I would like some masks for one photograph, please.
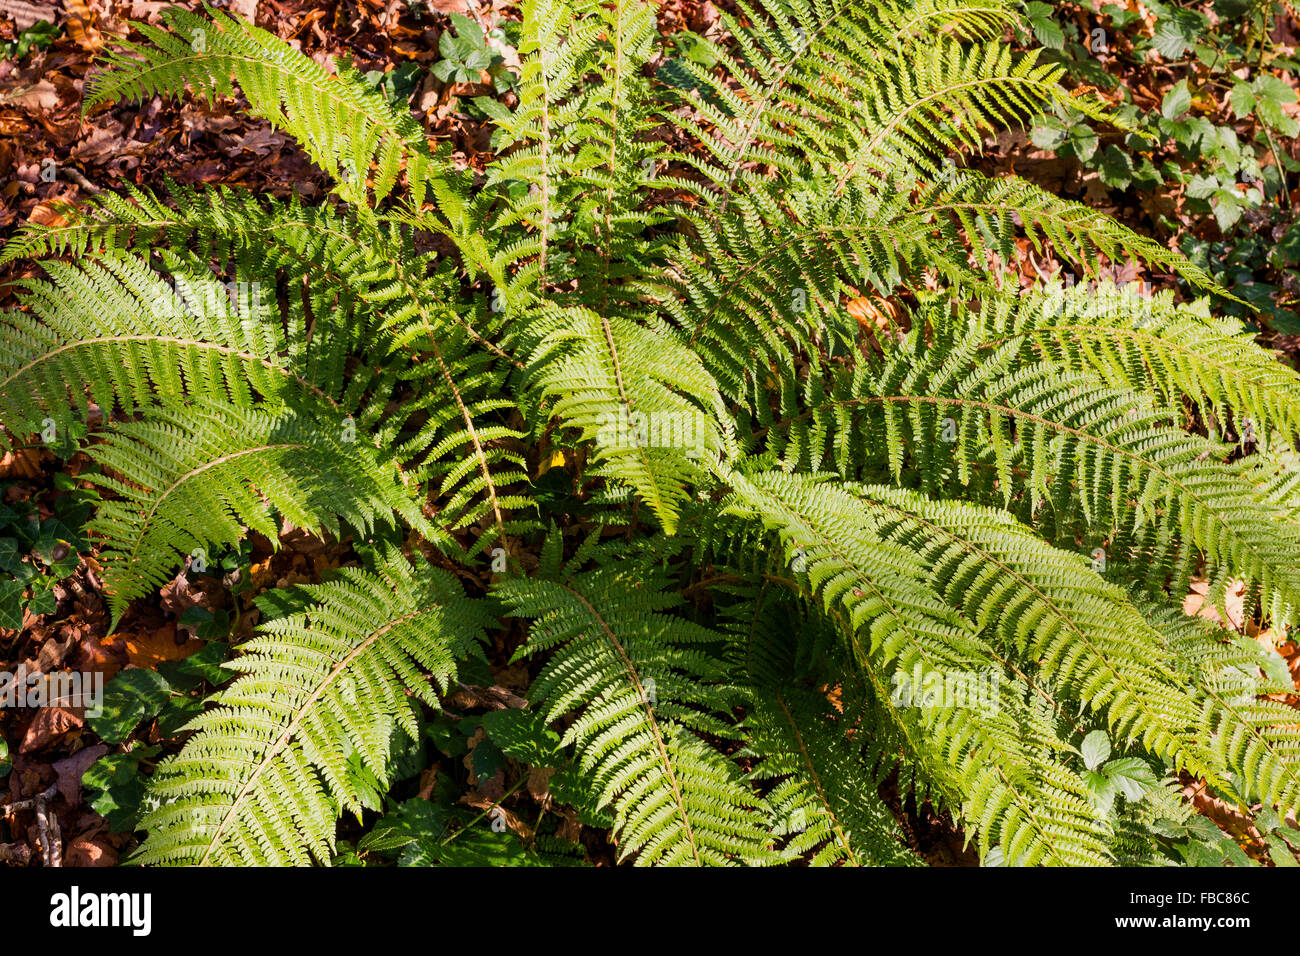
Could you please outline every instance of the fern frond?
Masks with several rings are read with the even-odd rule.
[[[47,415],[61,422],[72,407],[84,412],[90,403],[130,412],[162,401],[215,400],[246,408],[257,399],[277,400],[300,395],[338,409],[346,388],[340,363],[351,339],[345,324],[316,349],[309,348],[300,325],[287,337],[279,323],[268,321],[270,290],[244,283],[228,284],[177,268],[170,284],[138,257],[126,255],[73,264],[51,261],[43,264],[50,280],[22,280],[18,298],[26,311],[11,311],[0,317],[0,422],[12,437],[37,432]],[[368,378],[362,374],[354,384],[364,385]]]
[[[787,563],[798,557],[804,562],[808,593],[818,596],[839,626],[878,696],[889,699],[893,673],[902,675],[906,686],[923,686],[929,675],[989,675],[990,699],[975,707],[951,699],[920,708],[896,707],[892,711],[909,743],[910,756],[930,782],[979,834],[982,852],[1003,844],[1011,857],[1030,865],[1043,861],[1066,865],[1105,865],[1109,860],[1109,826],[1089,800],[1083,779],[1060,759],[1050,756],[1068,751],[1048,716],[1027,704],[1031,690],[1014,671],[1005,670],[1002,656],[979,635],[980,624],[965,617],[933,589],[923,557],[881,535],[866,502],[856,496],[802,476],[730,474],[734,491],[723,507],[776,531]]]
[[[1066,372],[1053,362],[1019,360],[1021,342],[1012,340],[980,354],[970,338],[957,346],[927,348],[914,333],[905,347],[882,363],[878,376],[863,371],[840,377],[826,413],[834,432],[834,461],[884,461],[874,450],[886,452],[888,467],[897,479],[906,467],[934,489],[951,480],[969,486],[975,462],[989,458],[1000,496],[1006,502],[1023,493],[1033,513],[1046,500],[1062,515],[1078,511],[1088,526],[1103,536],[1118,527],[1152,528],[1162,548],[1183,566],[1151,568],[1151,581],[1159,588],[1165,575],[1182,576],[1196,554],[1167,547],[1175,538],[1201,551],[1225,585],[1228,576],[1242,577],[1258,586],[1262,601],[1300,607],[1300,578],[1293,562],[1300,540],[1271,503],[1256,494],[1237,466],[1223,462],[1230,449],[1172,426],[1178,411],[1155,404],[1148,395],[1107,387],[1089,372]]]
[[[355,204],[379,203],[392,192],[404,163],[411,163],[411,187],[419,191],[431,164],[422,129],[411,115],[394,107],[349,67],[332,75],[310,58],[260,28],[205,4],[207,18],[173,6],[162,13],[165,29],[138,22],[132,26],[147,38],[147,43],[122,42],[120,51],[108,53],[106,68],[90,77],[84,109],[88,110],[103,102],[181,95],[187,86],[209,103],[239,89],[248,100],[250,111],[289,133],[336,182],[340,197]]]
[[[217,707],[194,719],[186,728],[196,732],[179,753],[160,764],[149,785],[160,804],[142,820],[148,837],[134,860],[144,864],[254,865],[299,865],[330,860],[336,820],[345,809],[359,814],[367,802],[362,781],[366,772],[386,784],[392,734],[416,735],[413,700],[437,708],[437,692],[453,682],[458,661],[476,649],[492,619],[482,601],[470,599],[450,573],[425,565],[412,566],[397,552],[384,553],[373,572],[347,567],[331,582],[302,588],[310,602],[287,614],[276,600],[259,601],[268,617],[230,666],[243,676],[215,696]]]
[[[278,540],[277,515],[290,526],[339,534],[339,519],[364,532],[378,523],[392,524],[395,515],[438,538],[401,480],[390,457],[351,432],[345,422],[304,411],[289,412],[197,404],[183,409],[151,409],[141,420],[119,424],[105,442],[92,446],[91,455],[109,471],[92,479],[114,497],[105,501],[87,528],[103,539],[104,585],[116,623],[129,601],[165,583],[184,556],[238,543],[249,529]]]
[[[914,865],[919,861],[904,845],[901,830],[883,803],[875,796],[880,774],[873,772],[846,734],[847,720],[832,707],[827,696],[799,679],[796,658],[807,633],[817,629],[792,607],[791,594],[765,586],[742,590],[728,618],[747,668],[746,752],[761,761],[752,773],[753,779],[772,785],[765,798],[775,814],[774,836],[787,838],[781,851],[792,859],[808,858],[814,866]]]
[[[975,313],[963,313],[962,322],[983,324],[989,333],[981,348],[994,349],[1010,336],[1023,337],[1027,352],[1047,358],[1070,370],[1088,368],[1113,388],[1151,392],[1166,404],[1190,399],[1208,424],[1251,423],[1261,446],[1275,430],[1288,443],[1300,435],[1300,375],[1258,344],[1237,318],[1209,316],[1201,307],[1176,305],[1171,291],[1147,297],[1134,288],[1102,284],[1038,290],[1014,302],[996,301]]]
[[[578,713],[562,739],[576,748],[580,770],[589,775],[600,806],[613,806],[621,856],[635,855],[636,864],[691,865],[757,862],[766,855],[759,800],[741,781],[739,770],[697,736],[735,737],[736,729],[715,715],[731,710],[736,691],[719,682],[725,671],[715,652],[726,644],[723,636],[671,612],[682,603],[680,595],[667,590],[668,580],[645,562],[627,558],[580,571],[573,566],[582,556],[562,564],[558,535],[549,540],[536,578],[502,580],[494,591],[514,615],[531,619],[530,636],[520,656],[552,652],[529,689],[530,699],[542,705],[551,721],[572,710]]]
[[[1112,219],[1014,178],[988,180],[973,174],[956,174],[948,182],[899,184],[897,189],[879,190],[874,183],[856,181],[837,194],[814,181],[801,189],[752,187],[727,208],[683,215],[689,230],[673,254],[676,293],[664,306],[732,398],[740,400],[771,363],[788,372],[818,339],[823,347],[852,350],[861,330],[843,303],[872,291],[889,296],[899,285],[918,286],[930,273],[995,303],[1004,297],[989,264],[996,254],[1007,269],[1017,261],[1017,242],[1026,239],[1089,272],[1129,257],[1178,273],[1201,287],[1214,287],[1214,280],[1181,255],[1133,232]]]
[[[725,420],[716,386],[695,354],[686,349],[667,330],[653,330],[617,316],[603,317],[583,308],[564,312],[530,361],[536,390],[552,402],[551,411],[565,425],[579,430],[584,441],[594,441],[592,475],[617,479],[631,485],[669,533],[674,530],[689,485],[702,480],[708,466],[722,455],[725,441],[720,422]]]

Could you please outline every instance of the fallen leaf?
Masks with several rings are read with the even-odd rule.
[[[1223,600],[1227,622],[1215,607],[1207,602],[1208,583],[1204,581],[1195,581],[1192,585],[1184,601],[1183,610],[1185,615],[1201,617],[1242,633],[1254,636],[1256,629],[1254,622],[1245,620],[1244,605],[1244,582],[1236,582],[1229,586]]]
[[[151,668],[164,661],[176,661],[183,660],[204,647],[205,642],[190,637],[178,644],[176,639],[178,634],[174,621],[150,631],[114,633],[103,640],[103,644],[108,647],[121,646],[125,648],[130,663],[138,667]]]
[[[33,208],[28,218],[28,222],[33,224],[50,227],[57,227],[66,225],[68,221],[66,217],[53,206],[47,203],[40,203]]]
[[[0,458],[0,480],[35,478],[41,474],[40,463],[44,449],[32,448],[23,448],[15,451],[7,452]]]
[[[65,867],[109,867],[116,866],[118,862],[118,853],[113,847],[97,839],[84,837],[80,837],[66,844],[63,861]]]
[[[56,786],[69,805],[75,807],[81,803],[81,779],[88,768],[109,751],[107,746],[102,743],[87,747],[64,759],[54,762],[52,766],[57,775]]]
[[[0,101],[31,112],[49,112],[59,105],[60,97],[55,86],[47,80],[42,79],[32,83],[21,83],[10,85],[0,91]]]
[[[0,16],[12,19],[18,32],[25,31],[41,20],[53,23],[57,22],[60,6],[59,0],[41,0],[37,2],[30,0],[0,0]]]
[[[29,725],[19,748],[19,753],[27,753],[41,749],[69,732],[79,729],[84,725],[84,719],[79,708],[75,709],[62,707],[44,707],[37,709],[35,717]]]
[[[94,25],[95,17],[85,0],[64,0],[68,15],[64,27],[71,39],[86,52],[97,52],[104,44],[103,36]]]

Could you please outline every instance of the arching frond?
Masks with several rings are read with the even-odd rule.
[[[581,571],[574,566],[584,555],[562,564],[558,537],[550,538],[536,578],[503,580],[495,589],[512,614],[531,619],[529,643],[520,652],[529,656],[552,652],[530,687],[530,698],[544,707],[549,720],[574,710],[578,717],[565,732],[564,743],[575,745],[582,773],[590,775],[599,804],[613,806],[621,856],[635,855],[637,864],[691,865],[759,862],[766,854],[758,797],[742,785],[738,770],[696,735],[735,736],[736,730],[720,717],[735,703],[735,691],[719,680],[726,672],[716,654],[724,644],[724,637],[671,612],[682,602],[645,561],[624,558]]]
[[[91,448],[92,455],[107,471],[93,480],[113,494],[87,528],[103,538],[104,584],[116,621],[129,601],[166,582],[186,555],[238,543],[249,529],[277,540],[280,519],[290,526],[339,534],[339,520],[365,532],[377,523],[392,524],[396,516],[437,538],[399,477],[391,456],[368,444],[343,422],[305,411],[284,412],[197,404],[183,409],[153,409],[138,421],[119,424],[106,441]]]
[[[194,719],[187,728],[195,732],[180,753],[162,763],[149,784],[158,804],[142,821],[150,835],[134,859],[142,864],[291,865],[330,861],[336,820],[345,809],[358,814],[367,803],[366,774],[386,782],[393,734],[416,735],[413,701],[437,707],[437,694],[453,681],[458,661],[475,650],[492,618],[481,601],[471,599],[448,572],[425,565],[412,566],[397,552],[383,554],[373,571],[345,567],[332,582],[304,587],[305,597],[289,614],[279,602],[263,601],[268,618],[230,666],[242,675],[214,698],[217,706]]]
[[[391,193],[404,164],[411,163],[410,184],[421,191],[430,166],[423,132],[411,115],[394,107],[376,90],[368,89],[355,71],[344,67],[333,75],[307,56],[250,23],[206,5],[207,17],[174,7],[164,12],[164,28],[138,22],[133,27],[146,37],[147,43],[122,42],[120,50],[108,54],[107,68],[91,77],[85,108],[114,100],[142,100],[157,95],[179,95],[189,88],[210,102],[237,89],[244,93],[252,113],[270,120],[295,138],[317,164],[335,179],[340,196],[353,203],[379,202]]]

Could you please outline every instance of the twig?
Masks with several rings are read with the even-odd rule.
[[[526,782],[527,778],[525,774],[497,800],[484,809],[466,825],[449,835],[440,842],[439,846],[445,846],[462,834],[470,829],[493,810],[501,806],[503,802]]]
[[[59,168],[59,172],[65,179],[69,180],[91,195],[97,195],[103,192],[103,189],[90,181],[78,170],[70,166],[64,166]]]
[[[47,804],[57,794],[57,783],[33,797],[0,806],[0,811],[7,815],[23,809],[34,809],[36,817],[39,837],[41,843],[44,865],[48,867],[62,867],[62,842],[61,833],[56,815],[49,812]]]
[[[1282,197],[1287,208],[1294,208],[1287,185],[1287,171],[1272,135],[1267,125],[1261,121],[1260,125],[1263,130],[1271,153],[1279,173]]]

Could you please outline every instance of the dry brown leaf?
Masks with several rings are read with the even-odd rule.
[[[68,16],[64,26],[70,38],[86,52],[96,52],[105,45],[103,35],[94,25],[95,17],[85,0],[64,0]]]
[[[33,83],[25,82],[6,84],[4,88],[0,88],[0,102],[20,108],[29,112],[49,112],[58,106],[60,99],[58,91],[50,81],[42,79]]]
[[[113,847],[97,838],[89,837],[78,837],[65,846],[63,862],[66,867],[107,867],[116,866],[118,862],[118,853]]]
[[[13,20],[17,31],[23,32],[42,20],[53,23],[57,22],[60,6],[58,0],[8,0],[0,0],[0,15]]]
[[[68,220],[56,207],[48,203],[39,203],[32,209],[27,222],[38,225],[52,227],[66,226]]]
[[[5,453],[0,459],[0,480],[21,479],[35,478],[41,474],[40,464],[43,450],[34,448],[25,448]]]
[[[204,647],[205,642],[192,638],[177,643],[178,632],[174,621],[151,631],[129,632],[120,632],[107,636],[102,643],[108,647],[124,647],[130,663],[138,667],[151,668],[164,661],[178,661],[186,658]]]
[[[28,753],[42,748],[68,733],[82,727],[84,723],[82,708],[50,707],[37,708],[35,716],[29,725],[19,748],[19,753]]]
[[[1183,611],[1189,616],[1199,616],[1241,633],[1253,636],[1257,633],[1257,628],[1253,621],[1245,621],[1244,604],[1245,587],[1243,582],[1236,582],[1230,586],[1224,599],[1224,610],[1227,616],[1226,622],[1216,608],[1207,602],[1208,582],[1201,580],[1194,582],[1184,600]]]
[[[469,0],[428,0],[427,6],[445,14],[458,13],[470,15],[472,6]]]
[[[69,805],[75,807],[81,803],[81,779],[90,766],[107,753],[109,748],[101,743],[83,749],[68,757],[53,763],[53,768],[57,775],[56,786]]]

